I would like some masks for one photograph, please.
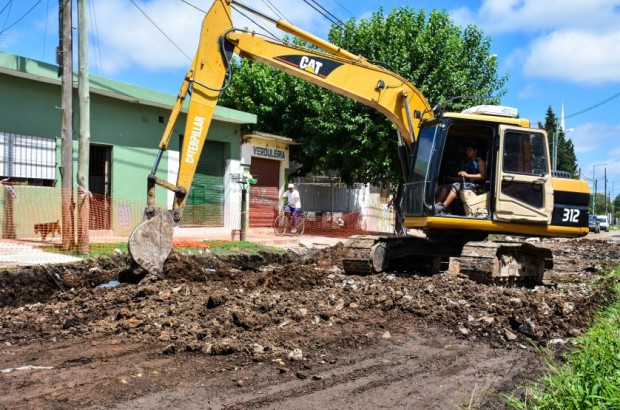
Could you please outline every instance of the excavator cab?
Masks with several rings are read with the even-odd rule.
[[[583,180],[552,177],[547,135],[544,130],[529,128],[529,121],[518,118],[516,114],[502,115],[475,114],[467,110],[463,113],[448,113],[437,119],[423,123],[420,129],[415,153],[411,157],[410,174],[404,187],[403,207],[405,216],[405,227],[432,231],[459,231],[466,234],[472,232],[518,234],[544,236],[582,236],[587,224],[588,191]],[[465,146],[473,143],[478,149],[478,156],[486,161],[486,181],[473,192],[464,192],[455,200],[448,213],[438,213],[435,207],[435,196],[446,175],[454,175],[463,168],[463,154]]]

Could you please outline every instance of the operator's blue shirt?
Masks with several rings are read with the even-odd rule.
[[[476,157],[476,158],[466,164],[464,169],[467,174],[479,174],[479,167],[478,163],[481,159],[480,157]],[[481,181],[476,180],[469,178],[465,178],[465,182],[475,183],[476,184],[481,183]]]

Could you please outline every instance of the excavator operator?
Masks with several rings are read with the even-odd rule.
[[[446,179],[454,183],[442,185],[437,195],[435,209],[441,213],[446,213],[450,205],[459,193],[461,189],[468,189],[476,191],[478,186],[486,180],[486,162],[482,158],[478,156],[478,148],[473,142],[466,145],[465,153],[468,161],[462,171],[458,172],[457,176],[447,176]]]

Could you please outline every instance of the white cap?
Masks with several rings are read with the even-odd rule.
[[[293,183],[289,183],[288,186],[288,188],[294,188],[294,184]]]

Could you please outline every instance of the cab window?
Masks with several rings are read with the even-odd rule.
[[[545,136],[541,133],[529,133],[507,132],[505,136],[503,158],[503,171],[509,173],[532,175],[546,175],[548,172],[548,163],[546,155]]]

